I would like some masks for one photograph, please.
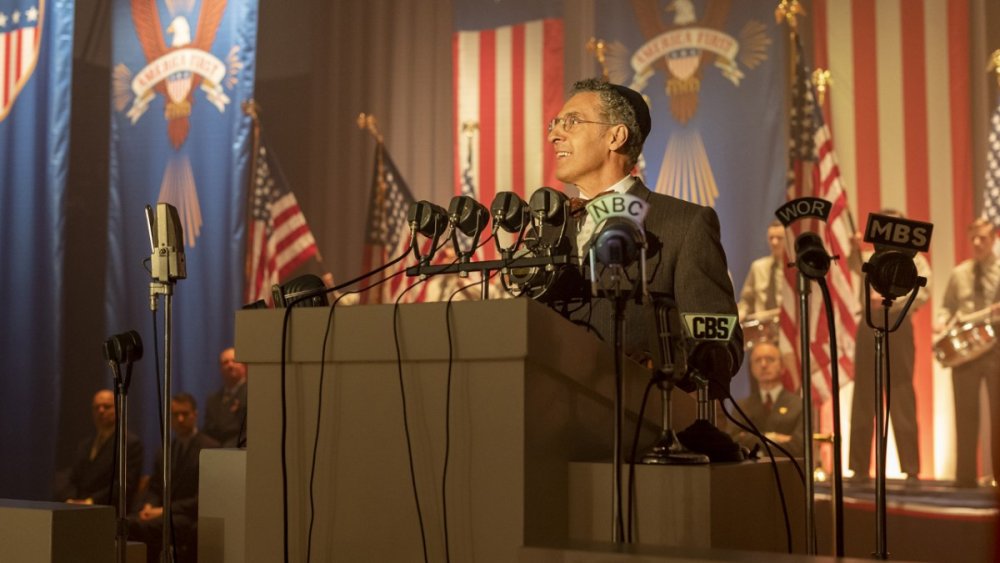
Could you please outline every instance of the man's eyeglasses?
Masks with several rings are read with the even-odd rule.
[[[570,115],[563,117],[555,117],[547,124],[547,130],[550,134],[557,126],[561,125],[566,133],[570,132],[579,124],[597,124],[610,126],[618,124],[612,123],[586,120],[574,115]]]

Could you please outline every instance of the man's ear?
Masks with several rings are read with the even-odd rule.
[[[622,124],[612,125],[610,130],[611,134],[609,141],[609,149],[612,151],[616,151],[622,148],[628,140],[628,128]]]

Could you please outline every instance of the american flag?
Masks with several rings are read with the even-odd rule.
[[[833,204],[827,223],[800,221],[790,226],[792,236],[788,237],[789,256],[794,256],[791,247],[795,237],[806,229],[819,234],[830,253],[842,259],[833,261],[827,279],[836,319],[838,358],[842,384],[853,378],[854,337],[861,309],[858,290],[848,263],[854,227],[843,188],[830,134],[815,96],[798,35],[795,34],[795,47],[792,54],[796,61],[791,100],[787,200],[808,196],[826,199]],[[815,291],[810,300],[809,322],[811,365],[814,372],[819,371],[824,377],[812,377],[814,390],[824,402],[831,396],[831,359],[826,315],[820,294]],[[795,350],[796,359],[800,361],[802,353],[799,341],[797,275],[794,269],[786,267],[780,316],[780,339],[783,350]],[[791,385],[796,388],[802,379],[796,379]]]
[[[379,142],[376,147],[376,154],[366,231],[364,259],[364,271],[369,271],[410,251],[410,241],[407,217],[410,208],[416,201],[383,144]],[[392,278],[372,290],[362,294],[362,303],[392,303],[416,280],[406,276],[402,272],[407,267],[416,264],[411,256],[383,273],[381,279]],[[401,302],[423,301],[425,286],[406,293]],[[421,249],[422,255],[430,249],[426,243]]]
[[[983,213],[996,228],[1000,229],[1000,101],[997,106],[991,118],[991,126],[988,140],[986,182],[984,193],[984,200]]]
[[[41,35],[40,24],[43,14],[35,4],[30,2],[16,2],[11,6],[7,3],[0,4],[0,122],[9,113],[15,99],[25,83],[31,76],[36,63]],[[4,11],[3,7],[12,8]]]
[[[318,256],[318,247],[304,216],[275,160],[261,141],[254,161],[251,200],[251,212],[247,252],[245,301],[249,303],[261,299],[269,301],[272,285],[277,284],[311,257]]]
[[[473,186],[482,203],[489,207],[497,191],[510,190],[527,199],[536,188],[545,185],[557,186],[554,174],[555,155],[547,147],[545,123],[557,114],[563,103],[563,25],[560,20],[546,19],[489,29],[456,32],[453,39],[454,97],[454,193],[461,194]]]
[[[978,131],[973,125],[969,108],[973,105],[972,66],[955,62],[975,60],[972,2],[945,0],[887,0],[871,1],[813,0],[810,14],[815,66],[829,69],[833,84],[824,106],[826,118],[837,140],[839,170],[859,224],[872,212],[888,208],[899,210],[908,218],[935,224],[928,260],[931,264],[932,299],[912,315],[915,349],[914,389],[916,394],[921,472],[944,480],[952,477],[955,450],[951,372],[932,359],[932,317],[953,266],[972,254],[965,227],[975,218],[977,200],[973,140]],[[899,473],[892,439],[887,456],[890,477]]]

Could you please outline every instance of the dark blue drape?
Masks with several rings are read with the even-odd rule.
[[[22,54],[32,51],[32,41],[19,40],[29,33],[38,34],[38,51],[21,57],[21,79],[6,85],[9,103],[0,106],[0,290],[4,303],[0,324],[0,497],[45,499],[52,477],[58,419],[61,346],[60,330],[63,253],[64,199],[68,161],[71,73],[74,5],[72,1],[0,0],[0,11],[7,19],[0,33],[8,46],[19,43]],[[0,78],[12,72],[9,57],[0,58]]]

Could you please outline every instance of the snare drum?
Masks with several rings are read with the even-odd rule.
[[[755,343],[762,342],[777,343],[780,332],[779,318],[780,314],[778,309],[774,309],[755,315],[749,316],[741,325],[743,332],[745,347],[748,350],[752,348]]]
[[[964,364],[980,357],[989,351],[996,343],[996,330],[989,318],[975,322],[967,322],[953,328],[948,331],[934,343],[933,348],[935,356],[942,366],[950,368]]]

